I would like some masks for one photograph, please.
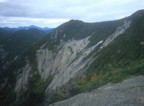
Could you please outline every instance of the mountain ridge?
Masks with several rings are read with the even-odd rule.
[[[0,28],[6,30],[6,31],[15,32],[20,30],[24,30],[35,29],[41,30],[47,32],[51,32],[54,28],[43,27],[39,27],[34,25],[29,25],[31,26],[22,26],[14,28],[6,27]]]

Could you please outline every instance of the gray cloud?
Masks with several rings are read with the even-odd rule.
[[[2,16],[11,17],[15,17],[28,16],[28,10],[23,6],[13,4],[9,3],[0,3],[0,10],[4,10],[2,11],[0,11],[0,15]]]
[[[70,19],[77,19],[89,22],[101,21],[110,20],[121,18],[131,14],[132,13],[139,9],[142,9],[144,5],[144,1],[142,0],[0,0],[0,10],[4,10],[0,12],[0,20],[6,20],[0,22],[0,26],[11,26],[30,25],[32,24],[42,26],[46,25],[47,26],[54,27]],[[37,20],[37,21],[34,20],[38,19]],[[40,23],[41,20],[41,25]]]

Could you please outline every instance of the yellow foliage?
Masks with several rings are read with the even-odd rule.
[[[91,82],[92,80],[96,80],[101,77],[100,76],[100,75],[95,74],[90,77]]]

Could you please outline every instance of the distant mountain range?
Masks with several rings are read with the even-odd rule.
[[[44,27],[44,28],[32,25],[30,26],[25,26],[14,28],[4,27],[3,29],[7,30],[8,31],[15,32],[19,30],[24,30],[22,29],[26,30],[34,28],[32,29],[38,29],[43,31],[48,32],[52,31],[54,28],[52,28]]]
[[[9,28],[7,27],[3,28],[0,28],[0,70],[9,64],[16,56],[20,55],[27,49],[31,47],[38,42],[41,41],[41,40],[49,35],[48,33],[49,33],[54,29],[52,28],[42,28],[35,26],[30,26],[28,27]]]

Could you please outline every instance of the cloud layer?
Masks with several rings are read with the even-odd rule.
[[[47,26],[48,27],[55,27],[61,24],[62,23],[67,21],[71,19],[76,19],[85,21],[90,22],[94,22],[101,21],[118,19],[129,15],[137,10],[142,9],[144,6],[144,0],[0,0],[0,27],[6,27],[4,26],[13,27],[22,26],[35,25],[43,27]]]

